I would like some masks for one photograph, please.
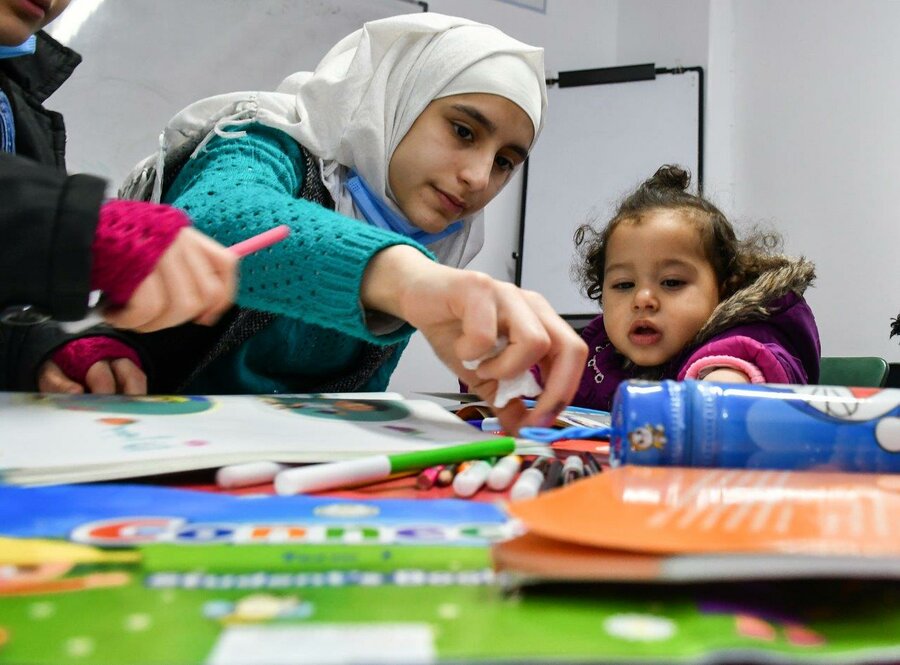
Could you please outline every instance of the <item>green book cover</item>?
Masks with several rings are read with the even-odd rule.
[[[510,588],[491,567],[488,545],[511,534],[511,526],[497,507],[460,501],[360,501],[322,497],[240,498],[157,488],[104,485],[96,486],[0,489],[0,665],[213,665],[305,663],[709,663],[724,662],[823,663],[892,662],[900,660],[900,584],[894,581],[804,580],[721,584],[573,584]]]

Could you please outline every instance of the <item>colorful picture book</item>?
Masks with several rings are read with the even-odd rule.
[[[107,480],[208,468],[256,460],[296,463],[332,461],[369,455],[405,452],[490,439],[495,435],[480,432],[432,402],[366,394],[328,395],[206,396],[149,396],[0,393],[0,421],[4,430],[0,442],[0,480],[6,484],[31,485]]]
[[[493,552],[496,567],[521,582],[554,580],[693,581],[826,577],[900,579],[900,476],[838,473],[701,469],[624,466],[527,501],[511,503],[508,510],[528,530],[525,536],[495,545]]]
[[[703,663],[766,662],[789,663],[890,663],[900,659],[900,583],[889,581],[789,581],[698,585],[589,584],[528,587],[508,594],[489,565],[488,546],[510,536],[509,519],[495,506],[456,500],[418,501],[366,501],[313,497],[236,497],[145,486],[85,485],[68,487],[0,488],[0,664],[33,665],[232,665],[429,663]]]

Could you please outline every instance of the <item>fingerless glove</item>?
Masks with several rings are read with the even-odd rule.
[[[57,364],[66,376],[75,382],[85,385],[85,378],[90,367],[101,360],[126,358],[132,361],[137,367],[142,369],[142,363],[136,351],[120,340],[114,338],[102,336],[80,338],[67,343],[55,352],[52,356],[52,361]]]
[[[184,212],[170,206],[140,201],[112,200],[101,205],[98,223],[92,248],[93,256],[91,275],[91,288],[103,291],[107,304],[114,306],[124,305],[143,280],[151,273],[157,263],[183,227],[190,225],[190,220]]]

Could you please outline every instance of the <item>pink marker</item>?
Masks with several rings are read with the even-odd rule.
[[[287,225],[280,225],[278,226],[230,246],[229,249],[239,257],[244,257],[252,253],[270,246],[282,240],[288,236],[291,228]]]

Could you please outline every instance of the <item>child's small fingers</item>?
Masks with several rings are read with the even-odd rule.
[[[448,293],[451,300],[450,310],[457,312],[459,317],[458,323],[462,334],[454,345],[456,355],[461,361],[471,362],[481,358],[490,352],[496,340],[499,315],[501,311],[497,283],[489,276],[474,272],[464,276],[465,280]]]
[[[78,383],[73,381],[66,376],[56,363],[48,361],[41,368],[38,379],[38,391],[48,393],[57,393],[80,394],[84,392],[84,388]]]
[[[196,288],[190,272],[186,268],[180,248],[173,245],[156,267],[153,274],[141,285],[126,307],[134,307],[134,319],[141,321],[133,328],[141,332],[151,332],[182,323],[191,319],[194,312],[192,303],[196,302]],[[146,286],[153,286],[145,293],[138,293]],[[138,295],[144,296],[138,300]]]
[[[530,412],[521,399],[511,399],[503,409],[495,409],[495,413],[499,420],[504,432],[512,435],[516,435],[521,427],[525,426]]]
[[[199,299],[196,305],[197,311],[192,320],[203,325],[213,325],[233,303],[237,286],[238,257],[232,251],[199,232],[195,232],[187,254],[197,289]]]
[[[112,361],[112,370],[115,376],[117,387],[117,392],[126,395],[143,395],[147,394],[147,378],[145,373],[136,365],[130,360],[126,358],[119,358]]]
[[[211,257],[201,246],[197,245],[189,249],[185,256],[185,265],[194,284],[194,300],[188,304],[192,310],[191,320],[212,316],[223,309],[230,294]]]
[[[148,324],[158,329],[174,326],[193,319],[199,309],[198,304],[202,299],[200,292],[202,286],[198,284],[197,276],[193,267],[194,257],[179,247],[179,252],[163,265],[161,261],[159,265],[164,292],[164,304],[160,315]]]
[[[94,394],[102,394],[107,395],[116,393],[116,381],[109,362],[105,360],[94,363],[89,369],[85,376],[85,382],[89,391]]]

